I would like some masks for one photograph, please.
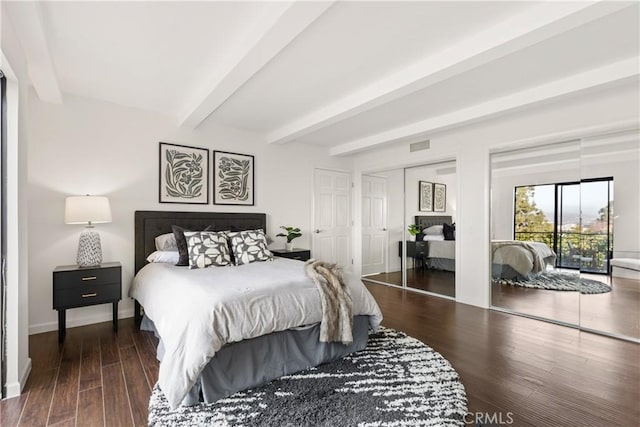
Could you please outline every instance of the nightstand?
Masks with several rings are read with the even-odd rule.
[[[413,258],[414,268],[416,260],[420,260],[422,272],[424,271],[425,261],[427,257],[428,247],[428,241],[407,241],[407,258]],[[403,242],[399,240],[398,244],[399,252],[399,256],[402,257],[402,246]]]
[[[305,249],[295,248],[293,250],[289,251],[285,249],[276,249],[271,251],[275,256],[304,261],[311,259],[310,250]]]
[[[57,266],[53,272],[53,308],[58,311],[58,340],[63,343],[66,331],[66,309],[109,303],[113,303],[113,312],[112,317],[114,333],[118,331],[117,320],[117,311],[118,303],[121,298],[121,265],[118,261],[109,263],[104,263],[99,266],[83,268],[76,265],[64,266]]]

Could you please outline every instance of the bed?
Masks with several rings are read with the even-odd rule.
[[[516,280],[528,279],[542,272],[546,271],[547,267],[555,265],[556,255],[550,247],[544,243],[507,240],[493,240],[491,246],[492,268],[492,276],[496,278]],[[424,231],[446,225],[453,225],[451,216],[415,216],[415,222],[423,232],[416,237],[420,240],[428,240],[427,254],[424,263],[426,267],[436,269],[455,272],[455,227],[453,227],[453,235],[446,236],[454,240],[445,240],[444,233],[440,240],[432,240],[436,237],[431,237]]]
[[[230,213],[137,211],[135,215],[135,278],[129,294],[135,301],[136,321],[145,329],[153,330],[159,338],[158,357],[160,361],[159,384],[172,407],[195,404],[200,401],[212,402],[241,390],[259,385],[281,376],[337,359],[366,346],[369,328],[377,329],[383,317],[372,296],[356,277],[345,275],[353,303],[353,343],[347,344],[318,341],[322,314],[319,292],[311,280],[305,275],[303,262],[284,258],[235,266],[194,269],[176,266],[171,263],[147,263],[146,257],[156,250],[155,237],[170,232],[173,224],[191,230],[232,231],[266,229],[266,215],[257,213]]]

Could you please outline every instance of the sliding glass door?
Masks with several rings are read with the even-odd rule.
[[[612,218],[611,211],[613,196],[613,178],[600,178],[575,182],[515,187],[514,210],[514,240],[542,242],[552,248],[557,255],[555,267],[579,270],[595,273],[607,274],[613,245],[612,232]]]

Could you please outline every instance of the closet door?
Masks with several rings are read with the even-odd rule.
[[[583,283],[580,295],[580,328],[634,340],[640,340],[640,271],[633,269],[633,262],[640,263],[640,165],[640,135],[637,131],[621,132],[581,140],[582,173],[581,188],[581,218],[580,273]]]
[[[0,399],[6,397],[6,350],[4,346],[6,331],[6,257],[7,253],[6,246],[6,184],[7,179],[6,174],[6,101],[5,97],[6,89],[6,79],[0,69],[0,166],[0,175],[1,179],[0,190],[0,359]]]

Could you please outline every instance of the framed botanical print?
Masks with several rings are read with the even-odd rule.
[[[159,147],[159,203],[168,203],[209,204],[209,188],[208,184],[209,174],[209,149],[179,145],[160,142]]]
[[[446,184],[435,183],[433,186],[433,212],[446,212]]]
[[[254,167],[254,156],[242,154],[219,151],[213,151],[214,175],[213,181],[214,193],[213,203],[221,205],[242,205],[253,206],[255,193]]]
[[[433,212],[433,185],[431,182],[423,181],[419,181],[419,211],[426,212]]]

